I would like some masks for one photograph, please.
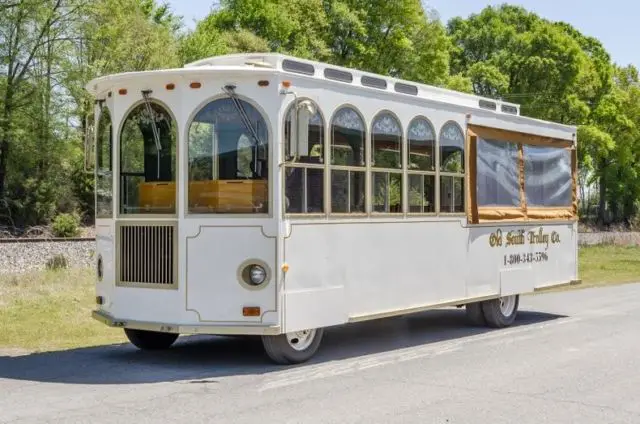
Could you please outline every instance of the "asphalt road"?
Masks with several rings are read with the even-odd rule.
[[[200,423],[475,423],[640,423],[640,284],[523,297],[517,325],[501,331],[465,327],[462,310],[443,310],[328,330],[320,351],[311,363],[289,368],[270,365],[256,342],[228,338],[185,338],[170,351],[152,354],[139,352],[127,345],[13,357],[0,357],[0,423],[167,423],[171,422]]]

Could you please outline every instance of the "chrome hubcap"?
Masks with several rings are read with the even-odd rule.
[[[500,298],[500,309],[503,316],[510,316],[513,312],[515,308],[516,300],[516,296],[508,296]]]
[[[316,330],[305,330],[286,334],[288,343],[291,347],[297,351],[302,351],[308,348],[312,343],[315,338]]]

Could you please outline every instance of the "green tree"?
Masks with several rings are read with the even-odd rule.
[[[266,51],[286,53],[299,57],[325,61],[338,65],[429,83],[444,85],[449,84],[448,59],[449,40],[441,23],[429,15],[418,0],[400,0],[392,2],[376,0],[224,0],[211,14],[198,24],[195,30],[183,37],[181,47],[183,62],[192,61],[212,55],[243,51]],[[465,85],[459,78],[451,82],[461,86]],[[240,44],[234,40],[246,40]]]
[[[600,191],[599,217],[604,223],[607,200],[616,203],[607,193],[612,190],[611,195],[618,192],[619,183],[630,189],[633,176],[631,163],[633,159],[627,146],[632,142],[633,119],[629,117],[628,90],[614,83],[614,68],[610,56],[598,40],[584,35],[568,24],[552,22],[517,6],[489,7],[467,19],[455,18],[449,22],[448,29],[453,45],[451,64],[452,72],[470,80],[475,93],[520,103],[522,114],[539,118],[578,126],[578,152],[581,169],[581,184],[598,180]],[[616,168],[616,163],[626,163],[625,172]]]
[[[89,3],[83,10],[83,14],[75,21],[74,30],[76,41],[69,46],[69,51],[65,61],[66,75],[65,86],[72,100],[74,114],[80,125],[76,133],[78,137],[86,131],[86,125],[93,125],[93,102],[84,87],[92,78],[113,73],[169,68],[180,66],[177,35],[181,28],[181,19],[173,14],[166,3],[160,4],[154,0],[99,0]],[[88,175],[83,173],[83,163],[76,154],[72,160],[70,169],[73,193],[80,207],[89,215],[93,215],[92,193],[94,186]]]
[[[568,33],[567,26],[554,24],[520,7],[507,5],[498,7],[487,7],[480,14],[472,15],[467,19],[455,18],[448,23],[448,31],[453,43],[451,65],[453,73],[459,73],[471,79],[474,92],[520,103],[523,114],[564,123],[581,123],[588,117],[591,105],[604,83],[599,77],[592,60],[582,47],[575,34]]]
[[[152,0],[17,0],[0,4],[0,179],[1,221],[17,227],[47,223],[57,212],[71,212],[78,207],[91,214],[92,204],[89,200],[91,175],[82,173],[82,139],[84,119],[93,109],[93,103],[83,88],[90,78],[110,73],[179,65],[176,34],[181,21],[171,13],[166,5],[161,5]]]

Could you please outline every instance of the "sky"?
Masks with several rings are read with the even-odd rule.
[[[604,2],[600,0],[490,0],[427,0],[428,4],[438,12],[443,23],[456,16],[466,17],[470,14],[477,13],[489,5],[498,5],[505,2],[522,6],[552,21],[563,21],[572,25],[584,34],[598,38],[609,52],[613,60],[620,65],[633,64],[640,69],[640,25],[636,19],[640,14],[640,1],[632,0],[609,0]],[[210,11],[214,0],[167,0],[177,15],[183,16],[185,24],[193,29],[194,20],[203,19]]]

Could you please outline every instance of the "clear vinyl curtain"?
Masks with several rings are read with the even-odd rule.
[[[477,138],[477,204],[481,207],[491,206],[512,207],[520,207],[520,186],[519,179],[518,146],[513,143]]]
[[[570,149],[550,147],[524,145],[525,194],[528,207],[559,207],[572,206],[572,181],[571,154]]]

